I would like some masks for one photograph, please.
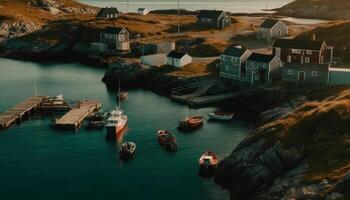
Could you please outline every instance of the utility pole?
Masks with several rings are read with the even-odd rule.
[[[178,16],[178,35],[180,35],[180,0],[178,0],[177,6],[178,8],[178,14],[177,12]]]

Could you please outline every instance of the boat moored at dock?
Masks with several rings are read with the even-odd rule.
[[[117,97],[118,99],[123,100],[127,99],[128,97],[128,92],[126,91],[120,91],[119,93],[118,91]]]

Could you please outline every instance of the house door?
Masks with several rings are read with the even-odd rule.
[[[305,72],[301,71],[299,71],[298,74],[298,80],[301,81],[305,81]]]
[[[265,72],[264,71],[260,71],[259,74],[259,82],[260,84],[264,84],[265,82]]]

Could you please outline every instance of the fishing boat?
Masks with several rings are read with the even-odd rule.
[[[165,130],[160,130],[157,132],[158,140],[158,141],[161,146],[168,151],[177,151],[177,146],[176,139],[169,131]]]
[[[120,91],[122,92],[118,92],[117,97],[121,100],[125,100],[128,96],[128,92],[126,91]]]
[[[200,157],[199,162],[200,167],[206,169],[212,168],[216,168],[218,163],[218,157],[214,152],[209,150],[209,151],[206,152]]]
[[[124,142],[122,145],[120,153],[120,158],[123,159],[132,158],[135,154],[136,148],[136,144],[133,142]]]
[[[110,115],[107,120],[107,122],[105,126],[107,131],[107,134],[119,134],[127,125],[128,119],[127,115],[124,114],[122,109],[121,108],[121,100],[119,96],[118,101],[118,107],[110,113]],[[120,91],[120,86],[119,88],[119,93]]]
[[[230,112],[226,112],[214,111],[216,112],[208,113],[208,115],[209,119],[216,120],[220,120],[225,121],[232,120],[234,116],[234,113]]]
[[[179,124],[178,129],[184,131],[192,131],[198,129],[203,126],[203,117],[201,116],[189,116],[184,119],[179,121]]]
[[[59,94],[59,95],[51,97],[45,98],[42,102],[40,106],[40,109],[44,110],[59,111],[67,111],[70,109],[69,105],[64,99],[64,98],[63,94]]]

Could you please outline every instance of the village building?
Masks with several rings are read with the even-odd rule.
[[[108,27],[100,33],[100,43],[104,43],[107,44],[108,49],[113,49],[123,51],[128,51],[130,50],[129,33],[125,28],[115,27]]]
[[[283,66],[282,71],[282,81],[292,83],[298,83],[311,86],[315,85],[320,86],[324,85],[328,85],[329,80],[328,75],[329,77],[329,70],[330,64],[304,64],[292,63],[288,63]]]
[[[212,28],[222,29],[226,27],[231,25],[231,20],[229,16],[223,11],[217,10],[201,10],[197,16],[196,21],[197,24],[202,26],[206,26]]]
[[[341,66],[333,67],[333,66],[329,68],[329,85],[350,85],[350,70],[349,66]]]
[[[249,80],[251,86],[256,85],[266,85],[270,84],[279,79],[280,79],[280,68],[282,65],[281,60],[277,57],[273,55],[269,55],[256,53],[252,53],[247,60],[246,69],[246,80]]]
[[[154,43],[144,44],[139,46],[135,49],[137,54],[144,56],[142,55],[159,54],[168,54],[172,51],[175,50],[175,42],[161,42],[159,43]]]
[[[97,18],[114,19],[115,19],[119,16],[119,12],[117,8],[113,7],[108,8],[108,7],[104,8],[101,8],[97,15]]]
[[[166,58],[166,64],[175,67],[180,68],[188,64],[192,63],[192,57],[185,53],[177,51],[173,51],[169,53]]]
[[[333,47],[328,46],[324,41],[307,40],[289,39],[277,39],[273,45],[273,55],[277,56],[284,63],[289,63],[310,64],[308,63],[315,64],[321,64],[328,63],[332,62],[333,54]]]
[[[153,54],[141,56],[140,60],[142,64],[150,66],[157,66],[157,67],[161,66],[166,65],[167,58],[167,54],[163,54],[159,53],[160,54]]]
[[[238,82],[248,82],[246,78],[246,62],[248,58],[252,53],[248,50],[235,46],[230,46],[221,54],[220,59],[221,63],[219,77],[223,80],[233,82],[234,84]]]
[[[137,13],[141,15],[147,15],[149,12],[150,11],[146,8],[138,8]]]
[[[288,35],[288,28],[281,20],[271,19],[266,19],[260,26],[257,31],[257,38],[260,39],[268,41],[266,42],[271,42],[276,39],[284,37]]]

